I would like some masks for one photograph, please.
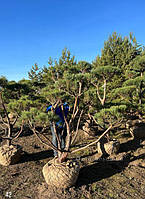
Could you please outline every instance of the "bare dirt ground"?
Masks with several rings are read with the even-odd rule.
[[[70,188],[67,190],[54,190],[49,188],[44,181],[42,174],[42,168],[49,160],[53,158],[53,151],[43,146],[37,139],[34,135],[30,134],[19,137],[15,143],[17,143],[23,147],[24,154],[21,158],[20,163],[6,167],[0,165],[0,199],[6,199],[10,198],[13,199],[41,199],[49,198],[54,199],[113,199],[117,198],[130,199],[144,199],[145,197],[145,140],[138,140],[133,141],[128,138],[121,138],[119,139],[121,143],[120,150],[117,155],[113,155],[107,158],[100,157],[97,153],[96,149],[97,150],[96,146],[74,155],[81,157],[81,168],[78,180],[75,186]]]

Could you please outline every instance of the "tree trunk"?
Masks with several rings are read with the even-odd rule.
[[[7,138],[8,136],[7,145],[10,146],[11,145],[11,141],[12,129],[12,125],[10,123],[8,130],[8,134]]]

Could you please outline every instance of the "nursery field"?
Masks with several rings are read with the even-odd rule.
[[[96,145],[94,145],[90,148],[76,154],[72,156],[80,157],[81,167],[80,173],[76,185],[66,190],[54,190],[47,187],[42,174],[42,168],[49,160],[53,158],[53,153],[51,149],[47,148],[41,144],[33,134],[24,133],[21,137],[19,137],[15,143],[20,144],[23,148],[24,153],[19,163],[5,167],[0,165],[0,199],[6,199],[10,198],[13,199],[30,199],[44,199],[48,198],[55,199],[110,199],[120,198],[127,199],[134,199],[138,198],[141,199],[145,198],[145,140],[131,140],[129,136],[125,138],[126,137],[120,137],[119,139],[121,143],[119,153],[116,155],[112,155],[106,159],[102,158],[98,155]],[[86,143],[88,143],[90,139],[86,138]],[[83,144],[85,143],[83,139]],[[77,142],[76,145],[77,148]]]
[[[113,199],[117,198],[132,199],[145,199],[145,85],[145,49],[143,44],[139,44],[132,33],[124,37],[115,32],[105,41],[100,55],[96,55],[96,59],[90,63],[83,60],[77,60],[67,48],[63,48],[61,56],[57,59],[49,58],[47,64],[42,67],[35,63],[28,73],[28,79],[24,79],[17,81],[10,81],[4,76],[0,76],[0,146],[0,188],[0,199],[25,199],[27,198],[38,199]],[[53,149],[58,153],[58,159],[53,159]],[[99,155],[101,151],[104,155]],[[52,132],[49,134],[50,128]],[[97,142],[99,138],[100,143]]]

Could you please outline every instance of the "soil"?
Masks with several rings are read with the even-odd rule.
[[[97,147],[93,146],[68,158],[73,158],[80,157],[81,168],[79,176],[76,185],[66,190],[56,190],[52,187],[48,187],[44,180],[42,173],[42,168],[49,160],[53,158],[53,151],[46,147],[41,144],[33,134],[24,134],[23,136],[19,137],[15,143],[21,145],[24,151],[20,161],[16,164],[7,166],[7,167],[0,165],[0,199],[9,199],[7,198],[16,199],[47,199],[59,199],[113,199],[117,198],[130,199],[137,199],[135,198],[144,199],[145,197],[145,140],[133,140],[124,137],[119,139],[120,143],[121,141],[120,149],[117,155],[113,155],[106,157],[100,157],[97,152]],[[86,142],[89,141],[88,137]]]

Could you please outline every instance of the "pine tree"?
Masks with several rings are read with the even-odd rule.
[[[133,111],[138,112],[139,116],[143,114],[144,112],[145,102],[144,97],[145,99],[145,88],[144,90],[145,82],[145,54],[143,51],[142,54],[138,56],[133,60],[131,62],[126,73],[127,80],[123,83],[123,88],[125,87],[132,88],[134,87],[133,99],[132,106],[134,103],[134,106],[136,110]],[[136,111],[137,110],[139,111]]]
[[[136,56],[140,54],[142,50],[140,45],[138,45],[136,39],[133,35],[134,34],[130,33],[129,37],[124,37],[124,38],[116,33],[115,31],[111,36],[109,36],[108,40],[104,42],[104,48],[102,49],[101,56],[97,56],[96,61],[94,61],[94,64],[99,66],[110,65],[118,67],[122,69],[124,69]]]
[[[10,100],[8,104],[7,101],[5,97],[4,96],[4,91],[2,90],[0,90],[0,122],[0,126],[2,130],[1,133],[0,137],[2,140],[6,140],[6,144],[9,146],[11,145],[12,141],[13,140],[14,140],[22,133],[23,127],[24,122],[23,121],[19,124],[20,126],[20,130],[14,135],[13,133],[15,126],[18,121],[19,117],[19,115],[21,111],[19,104],[15,99],[11,102]]]
[[[96,91],[96,97],[97,95],[96,101],[92,107],[90,113],[92,118],[94,119],[98,126],[104,129],[111,123],[117,122],[125,120],[126,115],[127,111],[132,107],[133,109],[134,98],[133,100],[135,90],[135,86],[133,84],[131,87],[127,85],[125,87],[125,81],[128,80],[126,73],[131,63],[139,57],[143,49],[138,45],[136,40],[132,33],[130,33],[129,37],[122,37],[116,33],[113,33],[109,38],[104,44],[104,48],[102,50],[101,56],[97,56],[96,60],[93,62],[93,66],[91,78],[92,78],[91,82],[94,87],[89,89]],[[101,103],[102,107],[98,105],[98,99]]]
[[[69,117],[64,118],[67,130],[67,133],[65,149],[63,151],[60,147],[61,144],[58,145],[58,148],[54,147],[48,136],[47,139],[47,143],[50,147],[58,152],[60,161],[66,157],[69,150],[71,144],[73,144],[76,138],[78,132],[81,119],[82,115],[86,112],[87,106],[84,109],[83,99],[84,101],[84,94],[87,90],[88,85],[87,83],[87,79],[85,75],[91,68],[91,64],[83,61],[76,63],[73,55],[72,57],[68,50],[64,49],[60,58],[58,62],[54,61],[50,58],[48,62],[48,67],[43,67],[41,71],[41,78],[39,79],[41,83],[43,82],[45,86],[41,88],[39,93],[37,93],[37,96],[41,96],[41,99],[45,99],[41,105],[40,101],[33,100],[31,106],[27,110],[23,111],[22,116],[23,120],[27,121],[30,127],[37,137],[44,143],[44,136],[43,131],[50,128],[50,120],[56,130],[55,122],[57,118],[54,113],[54,112],[46,114],[44,108],[46,109],[47,105],[55,105],[53,104],[61,105],[64,101],[68,103],[70,107],[70,112]],[[42,126],[42,130],[38,133],[38,125]],[[58,142],[59,144],[59,139]]]

